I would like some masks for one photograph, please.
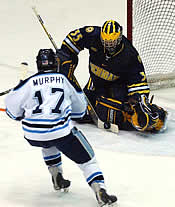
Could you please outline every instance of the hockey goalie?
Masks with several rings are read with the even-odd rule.
[[[165,128],[165,124],[167,113],[164,109],[152,103],[152,100],[149,100],[149,95],[150,91],[144,67],[138,52],[132,44],[123,34],[123,27],[113,20],[109,20],[104,23],[102,27],[98,26],[85,26],[70,32],[64,39],[61,48],[56,52],[61,62],[61,72],[71,80],[78,63],[78,54],[84,49],[89,49],[89,70],[90,78],[84,89],[84,91],[90,102],[94,108],[100,120],[104,122],[118,125],[119,129],[155,132],[163,131]],[[86,115],[80,122],[84,122],[91,121],[90,116]]]

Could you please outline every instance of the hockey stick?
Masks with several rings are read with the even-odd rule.
[[[88,103],[88,110],[92,118],[92,119],[97,127],[99,128],[106,129],[115,133],[118,133],[118,126],[110,123],[105,123],[101,121],[98,117],[97,112],[96,114],[95,110],[91,104],[85,93],[84,94]],[[38,13],[36,9],[36,7],[32,7],[32,9],[34,12],[41,25],[45,32],[55,49],[56,51],[58,48],[52,37],[48,32],[44,24],[44,22],[41,17]],[[75,77],[74,75],[74,79],[78,84],[80,86],[78,82]]]
[[[22,62],[20,65],[21,70],[20,73],[20,80],[26,79],[25,78],[28,71],[28,64],[26,62]],[[13,88],[11,88],[5,91],[1,92],[0,91],[0,96],[2,96],[10,92]]]
[[[5,91],[1,92],[0,91],[0,96],[2,96],[10,92],[12,88]]]
[[[19,76],[20,81],[25,79],[27,75],[28,69],[28,63],[24,62],[23,61],[20,65],[20,75],[19,73],[20,78]],[[0,92],[0,96],[2,96],[9,93],[13,88],[11,88],[3,92]],[[0,111],[5,111],[5,109],[4,108],[0,108]]]

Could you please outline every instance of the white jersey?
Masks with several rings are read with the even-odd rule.
[[[25,80],[11,91],[7,96],[5,100],[7,114],[13,119],[17,120],[21,117],[23,117],[22,122],[22,126],[24,131],[24,135],[27,139],[39,141],[46,141],[56,139],[68,135],[73,127],[72,123],[71,118],[78,118],[83,117],[86,112],[87,107],[87,103],[83,92],[77,92],[64,75],[57,73],[38,73]]]

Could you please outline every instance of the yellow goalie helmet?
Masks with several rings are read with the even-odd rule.
[[[115,50],[117,45],[120,45],[122,38],[122,28],[116,21],[112,20],[107,20],[109,21],[106,21],[103,25],[101,29],[101,40],[104,47],[104,49],[106,49],[109,53],[113,53]]]

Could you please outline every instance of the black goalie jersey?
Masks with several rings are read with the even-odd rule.
[[[108,97],[117,98],[117,90],[118,86],[123,89],[123,94],[130,96],[136,93],[143,94],[149,94],[149,88],[146,77],[143,65],[139,55],[137,51],[126,37],[122,35],[122,41],[120,45],[116,50],[115,54],[109,55],[105,50],[101,42],[100,35],[101,27],[95,26],[85,26],[69,33],[64,40],[60,49],[72,57],[76,57],[79,53],[79,52],[85,48],[89,50],[89,67],[90,79],[87,87],[90,91],[90,88],[96,91],[98,95],[104,95]],[[69,65],[65,63],[62,69],[64,73],[70,78],[73,73],[74,68]],[[105,90],[108,91],[106,95]]]

